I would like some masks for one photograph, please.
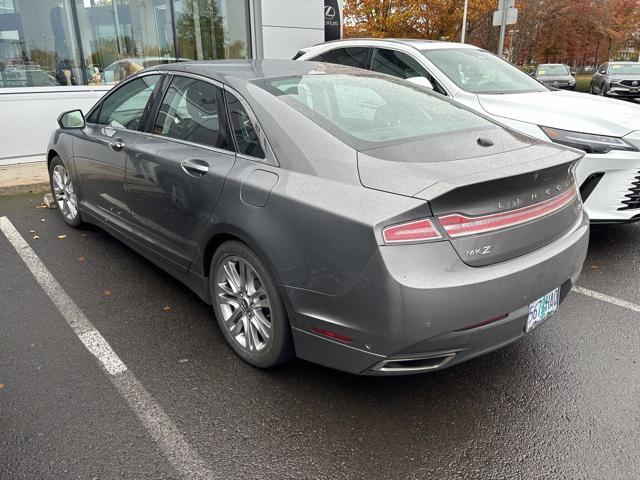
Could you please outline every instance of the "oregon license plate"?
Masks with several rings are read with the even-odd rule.
[[[526,325],[525,332],[529,332],[541,324],[558,310],[560,289],[556,288],[534,302],[530,304],[528,317]]]

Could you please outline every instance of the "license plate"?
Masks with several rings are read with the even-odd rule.
[[[541,324],[558,310],[560,289],[556,288],[534,302],[530,304],[528,317],[526,325],[525,332],[529,332]]]

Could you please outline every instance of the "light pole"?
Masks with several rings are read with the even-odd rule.
[[[461,39],[461,43],[465,43],[466,32],[467,18],[468,4],[468,0],[465,0],[464,3],[463,15],[462,26]]]

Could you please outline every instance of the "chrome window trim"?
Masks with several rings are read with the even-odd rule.
[[[231,150],[227,150],[219,148],[206,145],[165,136],[156,134],[149,132],[137,132],[149,137],[163,140],[184,145],[189,146],[205,149],[216,153],[228,155],[235,156],[237,152]]]

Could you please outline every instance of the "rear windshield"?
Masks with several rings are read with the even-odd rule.
[[[609,74],[640,74],[640,63],[636,64],[610,64],[609,69]]]
[[[539,76],[553,76],[568,75],[570,74],[569,70],[566,66],[562,65],[541,65],[538,67],[537,74]]]
[[[352,146],[359,149],[373,148],[386,144],[398,143],[404,140],[494,126],[490,121],[423,88],[387,76],[342,74],[311,74],[307,75],[266,79],[265,88],[269,91],[313,120],[325,129]]]

